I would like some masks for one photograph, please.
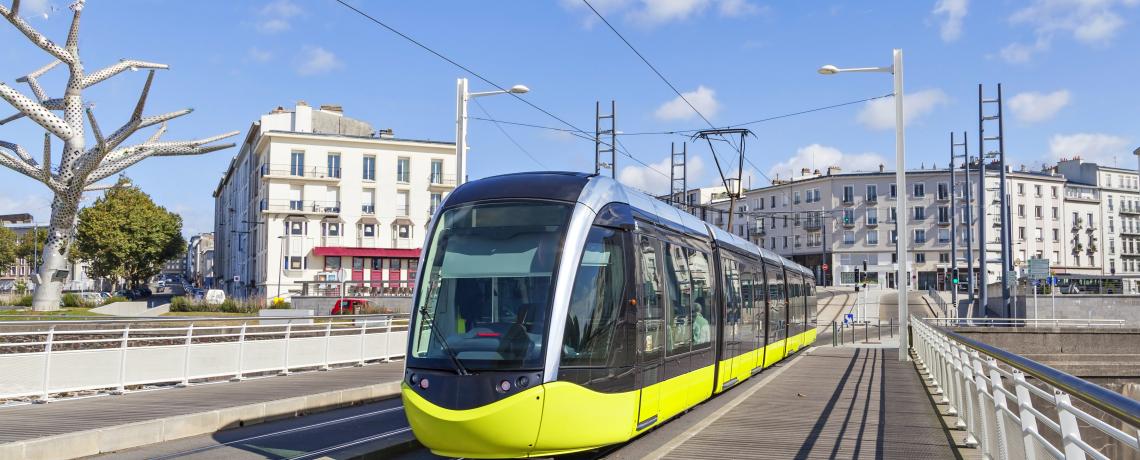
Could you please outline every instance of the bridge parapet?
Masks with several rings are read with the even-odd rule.
[[[914,341],[913,347],[920,369],[937,389],[943,403],[948,404],[950,414],[956,416],[958,427],[966,430],[965,443],[978,446],[988,458],[1046,458],[1069,459],[1080,458],[1132,458],[1140,453],[1140,440],[1137,435],[1140,424],[1140,402],[1087,381],[1016,354],[935,325],[930,321],[912,317]]]

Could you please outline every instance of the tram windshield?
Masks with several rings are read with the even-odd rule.
[[[535,369],[542,368],[544,337],[553,295],[553,278],[567,224],[572,211],[572,205],[546,202],[499,202],[463,206],[443,212],[428,243],[424,275],[417,299],[410,366],[451,369],[456,361],[469,371]]]

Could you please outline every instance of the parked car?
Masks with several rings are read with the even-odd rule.
[[[372,306],[369,300],[357,298],[344,298],[336,301],[331,311],[331,315],[348,315],[361,313]]]

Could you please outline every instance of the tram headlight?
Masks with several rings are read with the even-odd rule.
[[[528,386],[530,382],[529,383],[529,378],[526,376],[520,376],[516,381],[516,386],[520,388],[524,388]]]
[[[498,390],[504,393],[510,391],[512,387],[512,383],[508,380],[503,380],[499,383],[498,388]]]

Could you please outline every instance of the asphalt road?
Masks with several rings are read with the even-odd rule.
[[[341,459],[356,458],[404,458],[409,459],[436,458],[414,443],[414,437],[409,428],[399,398],[385,401],[260,424],[198,436],[92,457],[100,459],[198,459],[304,459],[327,458]]]

